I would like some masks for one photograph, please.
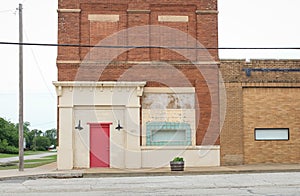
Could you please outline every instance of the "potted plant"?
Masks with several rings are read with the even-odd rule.
[[[171,161],[170,162],[171,171],[184,171],[184,159],[181,157],[176,157]]]

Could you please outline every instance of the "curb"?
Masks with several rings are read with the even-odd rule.
[[[56,174],[58,173],[50,174],[52,173],[48,173],[46,174],[42,174],[30,175],[16,176],[4,177],[0,177],[0,181],[4,181],[19,180],[25,181],[26,180],[32,180],[52,178],[55,179],[60,179],[77,178],[83,178],[83,173],[64,173]]]
[[[91,178],[110,177],[132,177],[153,176],[175,176],[196,175],[209,175],[230,174],[238,174],[265,173],[277,173],[296,172],[300,172],[300,169],[289,169],[287,170],[232,170],[228,171],[224,170],[218,171],[178,171],[158,172],[137,172],[117,173],[83,173],[83,178]]]
[[[208,171],[172,171],[150,172],[123,172],[125,173],[119,172],[105,172],[101,173],[97,172],[91,173],[86,172],[56,173],[50,173],[31,175],[10,176],[8,177],[0,177],[0,181],[13,181],[18,180],[23,181],[27,180],[48,179],[59,179],[82,178],[94,178],[117,177],[132,177],[155,176],[174,176],[197,175],[210,175],[231,174],[235,174],[268,173],[277,173],[296,172],[300,172],[300,169],[272,169],[268,170],[268,169],[263,170],[255,169],[254,170],[248,169],[243,170],[230,170]]]

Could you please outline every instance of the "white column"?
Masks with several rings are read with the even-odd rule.
[[[126,168],[141,168],[141,158],[140,137],[140,110],[139,112],[140,106],[135,106],[137,107],[127,107],[126,116],[125,114],[126,120],[126,126],[124,130],[126,135],[126,148],[127,146],[125,153],[125,162]]]
[[[58,169],[61,170],[68,170],[73,169],[73,128],[74,130],[73,123],[73,108],[69,107],[60,107],[59,110],[59,118],[60,116],[59,125],[59,145],[57,161]]]

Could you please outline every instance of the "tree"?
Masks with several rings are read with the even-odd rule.
[[[49,138],[42,136],[39,136],[35,137],[33,141],[34,141],[35,146],[36,150],[40,150],[43,151],[48,149],[48,148],[51,144],[51,142]]]
[[[34,129],[32,130],[27,133],[28,141],[26,141],[26,147],[27,145],[28,149],[33,150],[37,150],[37,146],[38,146],[36,143],[36,139],[34,138],[41,136],[43,132],[42,131],[37,129]]]
[[[8,145],[18,147],[18,131],[15,126],[14,124],[9,121],[4,120],[6,119],[0,118],[0,138],[1,140],[6,139],[8,143]]]
[[[8,141],[6,139],[2,139],[1,141],[0,139],[0,153],[6,153],[13,154],[17,154],[19,150],[14,146],[10,146],[8,145]]]
[[[47,130],[44,134],[45,137],[49,138],[49,139],[51,143],[51,145],[57,146],[57,130],[55,129],[49,129],[51,130]]]
[[[57,138],[56,129],[52,129],[48,130],[44,133],[40,130],[36,129],[30,130],[30,124],[29,122],[25,122],[23,127],[24,133],[24,138],[26,142],[26,149],[35,150],[47,150],[48,147],[52,145],[57,145],[56,138]],[[15,124],[0,117],[0,153],[18,153],[19,139],[19,127],[18,123]]]
[[[0,118],[0,152],[7,153],[17,153],[18,151],[18,130],[16,127],[16,125],[2,118]]]
[[[29,148],[31,144],[31,142],[33,138],[31,139],[30,135],[30,131],[29,126],[30,128],[30,124],[29,122],[25,122],[23,126],[24,134],[24,139],[26,142],[26,146],[24,146],[24,148],[29,149]],[[18,126],[18,123],[15,125]]]

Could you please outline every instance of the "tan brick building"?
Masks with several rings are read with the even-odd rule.
[[[148,168],[168,166],[169,161],[176,156],[183,156],[187,166],[213,166],[233,164],[276,162],[299,162],[299,113],[297,109],[299,105],[299,75],[300,61],[256,61],[246,62],[241,60],[229,61],[220,61],[218,57],[218,13],[216,0],[163,0],[159,1],[117,0],[63,0],[59,2],[58,17],[58,44],[73,44],[59,47],[57,60],[58,74],[58,82],[54,82],[58,97],[58,125],[59,135],[58,168],[63,169],[98,167],[131,168]]]
[[[254,60],[247,62],[244,60],[222,60],[220,68],[225,82],[227,98],[227,104],[226,119],[221,134],[221,164],[226,165],[264,163],[299,163],[300,159],[300,145],[299,140],[300,128],[299,124],[300,116],[299,110],[300,76],[300,60]],[[256,134],[257,129],[259,133],[262,131],[263,135]]]

